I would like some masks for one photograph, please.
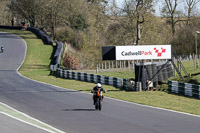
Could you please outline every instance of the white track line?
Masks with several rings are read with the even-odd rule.
[[[34,122],[38,122],[38,123],[43,125],[51,129],[47,129],[42,127],[35,124],[33,124],[31,123],[18,118],[4,112],[0,112],[1,113],[15,119],[30,125],[38,128],[49,132],[52,133],[66,133],[53,127],[45,123],[40,121],[40,120],[34,118],[28,115],[13,108],[5,104],[0,102],[0,104],[10,109],[10,110],[14,110],[12,111],[16,112],[21,115],[27,118],[36,121]],[[54,131],[50,130],[53,129]],[[55,130],[57,132],[54,132]]]

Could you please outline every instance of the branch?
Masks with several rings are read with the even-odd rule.
[[[177,20],[174,22],[175,24],[179,22],[189,21],[184,19],[180,19],[178,20]]]

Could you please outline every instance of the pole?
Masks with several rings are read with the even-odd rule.
[[[196,61],[196,68],[198,68],[198,64],[197,57],[198,59],[197,54],[197,34],[199,33],[195,32],[195,43],[196,49],[195,47],[196,51],[196,59],[195,57]]]

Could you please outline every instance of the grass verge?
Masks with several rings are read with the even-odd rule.
[[[23,65],[20,69],[19,72],[23,75],[29,78],[43,82],[51,84],[65,88],[87,92],[89,93],[92,88],[96,84],[84,82],[72,80],[63,79],[54,77],[55,76],[49,76],[49,68],[48,66],[50,62],[50,58],[52,50],[52,46],[43,45],[41,40],[37,39],[36,36],[31,33],[27,31],[10,31],[6,30],[6,32],[10,32],[19,36],[23,38],[27,43],[27,52],[26,59]],[[167,92],[159,91],[137,92],[129,92],[122,90],[109,86],[103,85],[104,88],[109,91],[104,95],[106,96],[122,100],[153,106],[158,107],[165,108],[178,111],[185,112],[193,114],[200,115],[200,100],[186,97],[169,94]],[[108,76],[113,76],[118,77],[118,76],[112,73],[113,74],[105,75]],[[127,76],[130,72],[126,73],[128,74],[124,74]],[[131,72],[131,77],[132,77],[133,72],[132,74]]]

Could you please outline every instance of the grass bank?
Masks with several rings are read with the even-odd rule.
[[[49,68],[50,58],[52,50],[52,46],[44,45],[41,40],[37,39],[35,35],[30,32],[26,31],[15,31],[3,30],[17,35],[23,38],[27,43],[27,52],[26,59],[23,65],[20,69],[19,72],[23,75],[29,78],[43,82],[44,82],[55,85],[65,88],[87,92],[89,93],[92,88],[95,84],[91,83],[84,82],[72,80],[63,79],[54,77],[55,76],[49,76]],[[137,92],[128,92],[109,86],[103,85],[104,88],[109,91],[104,95],[106,96],[114,98],[132,102],[148,105],[158,107],[165,108],[188,113],[200,115],[200,100],[186,97],[173,95],[166,92],[160,91]],[[110,75],[105,75],[108,76],[112,76],[119,77],[114,73],[106,73]],[[130,74],[132,78],[133,73],[128,72],[123,76]]]

